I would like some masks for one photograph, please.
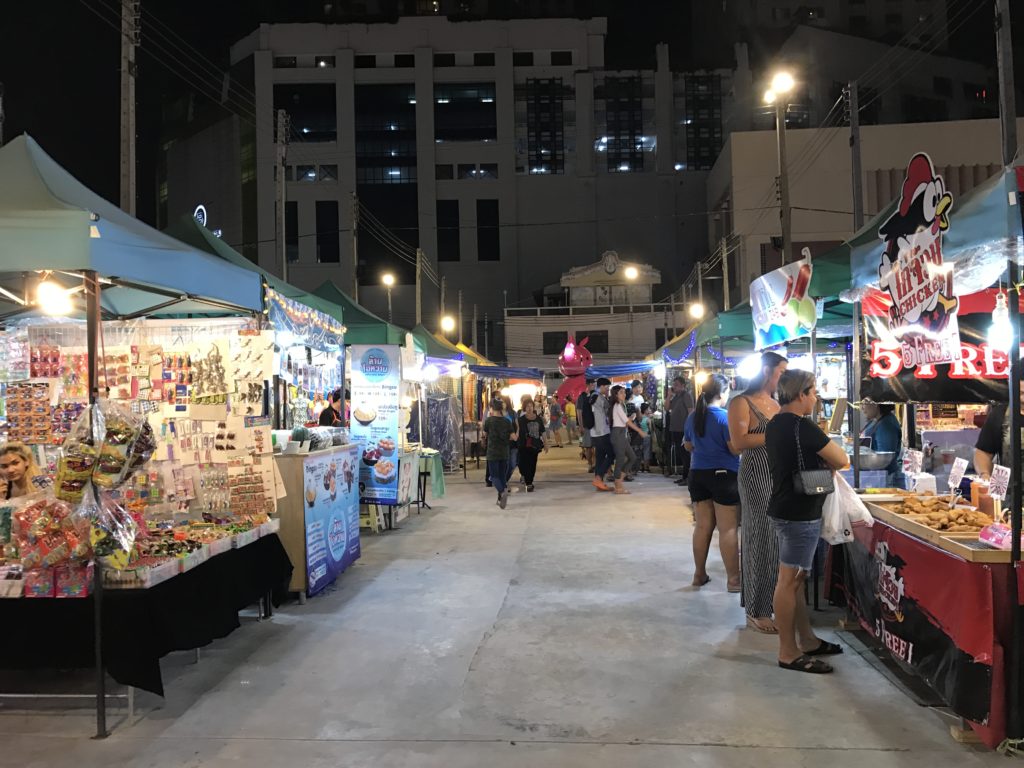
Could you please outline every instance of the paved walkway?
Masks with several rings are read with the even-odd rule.
[[[165,659],[168,699],[140,696],[136,721],[126,724],[123,711],[111,717],[117,729],[105,742],[90,741],[91,710],[49,712],[0,706],[0,765],[90,768],[116,766],[377,766],[565,768],[719,766],[871,768],[992,765],[1004,758],[955,745],[938,714],[918,707],[852,651],[837,660],[838,673],[823,677],[784,672],[774,665],[775,640],[745,630],[737,597],[726,593],[724,571],[713,553],[708,587],[692,591],[691,527],[682,490],[657,474],[632,484],[629,498],[592,492],[574,449],[562,448],[542,458],[536,494],[515,493],[503,512],[479,479],[450,481],[448,497],[392,534],[364,539],[364,557],[329,594],[280,610],[270,622],[245,622],[241,630],[206,650],[199,666],[185,653]]]

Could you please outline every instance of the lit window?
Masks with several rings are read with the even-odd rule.
[[[312,182],[317,180],[317,169],[315,165],[298,165],[296,169],[297,173],[297,180],[303,182]]]

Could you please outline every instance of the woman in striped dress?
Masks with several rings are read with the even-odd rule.
[[[746,610],[748,627],[767,634],[775,634],[777,630],[773,618],[773,597],[778,570],[778,541],[767,511],[772,490],[772,480],[765,443],[765,431],[768,423],[780,410],[774,396],[778,381],[788,364],[785,358],[772,352],[762,354],[760,372],[741,395],[730,400],[728,412],[730,440],[734,449],[742,451],[738,479],[741,508],[741,563],[743,604]]]

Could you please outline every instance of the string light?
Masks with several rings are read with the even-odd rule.
[[[734,366],[738,363],[734,358],[723,356],[711,342],[707,342],[706,347],[714,359],[719,362],[729,366]]]
[[[687,348],[679,358],[674,358],[665,350],[662,351],[663,359],[668,366],[680,366],[689,359],[696,346],[696,330],[691,335]]]

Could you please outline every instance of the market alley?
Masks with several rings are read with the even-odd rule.
[[[302,605],[287,603],[268,621],[244,620],[242,629],[205,650],[198,665],[189,654],[174,654],[163,661],[168,699],[139,695],[135,720],[127,723],[123,707],[112,715],[113,735],[104,742],[91,741],[92,721],[88,704],[62,717],[10,701],[0,711],[0,764],[16,766],[366,766],[703,766],[876,766],[988,765],[1004,758],[953,743],[946,719],[914,703],[847,645],[833,676],[797,675],[777,669],[775,639],[746,631],[737,596],[725,593],[725,574],[715,552],[710,560],[712,582],[699,591],[692,590],[691,524],[683,490],[661,475],[641,475],[628,497],[594,492],[576,450],[566,447],[541,458],[536,493],[513,492],[506,511],[498,509],[478,470],[450,481],[447,496],[394,532],[364,539],[364,556],[330,591]],[[817,614],[830,639],[846,640],[832,631],[837,614]]]

